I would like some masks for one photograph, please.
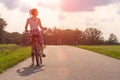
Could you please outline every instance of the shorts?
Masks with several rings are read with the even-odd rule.
[[[37,37],[38,41],[38,43],[43,44],[44,42],[44,41],[41,31],[37,30],[31,30],[29,36],[29,38],[31,45],[34,41],[34,37]]]

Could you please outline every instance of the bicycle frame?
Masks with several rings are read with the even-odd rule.
[[[42,63],[42,47],[39,43],[37,38],[35,38],[35,40],[32,45],[33,52],[35,53],[36,58],[36,62],[39,67]],[[25,33],[28,33],[29,35],[30,32],[30,30]]]

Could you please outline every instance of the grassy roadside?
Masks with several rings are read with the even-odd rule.
[[[0,73],[1,73],[7,69],[8,68],[9,68],[22,61],[30,56],[30,47],[22,47],[15,45],[0,45]]]
[[[77,47],[85,49],[92,51],[97,52],[101,54],[109,56],[115,58],[120,59],[120,46],[111,45],[107,45],[93,46],[85,46],[81,45],[83,46],[77,46]]]

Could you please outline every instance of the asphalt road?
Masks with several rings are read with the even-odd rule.
[[[43,63],[41,67],[31,66],[30,67],[31,61],[31,59],[29,58],[13,67],[7,70],[3,73],[0,76],[0,80],[120,80],[120,60],[119,60],[109,57],[93,52],[82,49],[77,48],[68,46],[47,46],[44,52],[47,56],[46,58],[43,58]]]

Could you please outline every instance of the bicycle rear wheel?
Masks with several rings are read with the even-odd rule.
[[[41,55],[42,53],[40,49],[37,49],[40,47],[36,45],[35,48],[36,61],[36,62],[39,67],[42,63],[42,56]]]

